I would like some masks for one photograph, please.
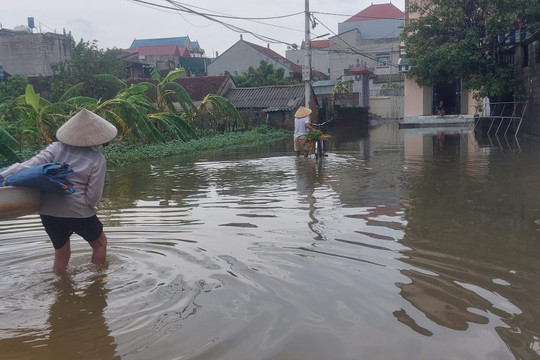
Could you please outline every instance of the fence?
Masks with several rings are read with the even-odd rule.
[[[527,102],[495,102],[489,104],[488,108],[482,110],[481,118],[490,121],[489,127],[487,130],[488,135],[493,129],[496,135],[506,126],[504,133],[505,136],[513,124],[515,128],[514,136],[517,136],[522,123],[527,106]],[[475,123],[474,129],[475,129],[480,121]]]

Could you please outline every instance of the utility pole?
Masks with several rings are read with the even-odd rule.
[[[305,85],[305,107],[310,108],[311,92],[311,83],[310,85],[311,77],[311,50],[310,27],[310,19],[309,4],[309,0],[305,0],[305,64],[302,70],[302,79]]]

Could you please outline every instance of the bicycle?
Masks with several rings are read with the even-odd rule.
[[[324,141],[329,139],[331,137],[328,135],[322,134],[315,142],[315,148],[314,152],[316,159],[328,156],[325,152],[325,150]],[[312,124],[312,126],[315,126],[320,128],[324,126],[328,122],[324,122],[320,124]]]

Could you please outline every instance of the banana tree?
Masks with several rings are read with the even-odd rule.
[[[51,103],[36,93],[31,85],[27,85],[24,94],[16,98],[12,104],[11,111],[3,114],[2,120],[14,122],[17,121],[23,124],[18,135],[19,139],[19,143],[23,143],[23,137],[28,136],[33,142],[38,144],[50,142],[52,132],[55,130],[55,117],[47,118],[47,111],[50,109]]]
[[[159,91],[158,100],[162,98],[162,105],[167,103],[163,98],[165,93],[171,90],[159,90],[160,87],[148,82],[143,82],[132,86],[120,92],[115,99],[105,102],[103,108],[113,103],[118,106],[121,114],[127,114],[123,118],[127,119],[132,123],[122,122],[120,118],[116,118],[117,124],[126,131],[130,131],[129,135],[131,139],[139,138],[143,135],[146,135],[149,141],[164,141],[177,139],[186,140],[197,138],[197,136],[191,127],[187,124],[186,117],[192,116],[191,110],[188,116],[184,114],[180,115],[176,110],[173,104],[171,110],[167,105],[159,107],[159,102],[154,102],[146,95],[148,91]],[[193,109],[195,108],[188,95],[185,104],[186,109]]]
[[[201,110],[206,110],[213,117],[214,121],[213,126],[214,130],[221,130],[222,132],[234,130],[238,127],[244,127],[245,125],[243,119],[234,105],[226,98],[213,94],[207,94],[203,100],[201,106]]]
[[[177,69],[170,72],[163,78],[160,73],[156,68],[152,68],[151,72],[151,76],[153,80],[158,82],[155,89],[157,106],[159,112],[165,112],[176,113],[177,111],[173,103],[178,103],[186,114],[189,116],[197,111],[197,110],[192,100],[184,87],[175,81],[177,79],[186,71],[182,68]]]

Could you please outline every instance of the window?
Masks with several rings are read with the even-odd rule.
[[[390,63],[390,55],[386,53],[387,54],[377,54],[376,56],[378,64],[377,66],[380,67],[388,67]]]

